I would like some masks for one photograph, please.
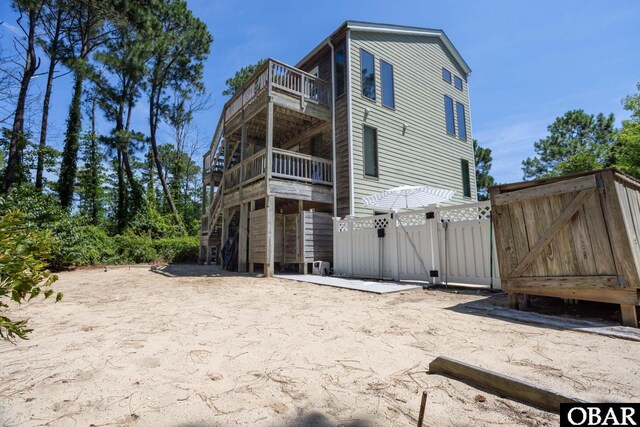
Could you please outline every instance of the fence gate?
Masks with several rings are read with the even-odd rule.
[[[400,280],[422,280],[440,284],[450,282],[456,283],[500,286],[490,219],[492,209],[487,201],[441,208],[431,208],[362,218],[348,217],[344,219],[334,219],[334,272],[351,276]]]

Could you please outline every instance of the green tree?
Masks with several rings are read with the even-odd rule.
[[[65,59],[65,63],[74,73],[74,80],[71,103],[69,109],[66,127],[63,155],[58,182],[58,189],[61,205],[68,209],[72,204],[77,168],[77,161],[82,125],[82,100],[83,84],[85,80],[92,72],[89,62],[90,55],[97,49],[111,39],[112,28],[106,25],[108,18],[115,19],[117,8],[112,0],[83,0],[73,4],[69,21],[67,38],[71,50],[70,57]]]
[[[56,67],[63,58],[69,54],[66,44],[66,29],[65,24],[68,23],[71,11],[71,6],[67,0],[45,0],[43,8],[42,19],[38,22],[41,29],[42,36],[38,38],[38,42],[49,60],[46,85],[44,94],[41,121],[41,125],[39,143],[37,154],[36,177],[35,186],[37,190],[41,191],[44,184],[43,173],[45,169],[46,157],[47,152],[46,148],[48,120],[50,107],[50,103]]]
[[[92,101],[90,105],[91,127],[91,131],[82,138],[82,155],[83,167],[79,170],[78,177],[78,191],[80,198],[79,211],[87,218],[90,224],[96,226],[100,224],[103,218],[106,193],[104,186],[106,182],[106,175],[103,169],[102,165],[104,158],[100,150],[99,141],[99,137],[96,131],[96,115],[97,95],[94,90],[90,97]]]
[[[58,278],[46,269],[54,244],[49,232],[41,231],[25,224],[25,215],[19,211],[10,211],[0,217],[0,310],[5,311],[9,306],[5,301],[9,299],[19,304],[23,302],[32,300],[42,293],[46,299],[55,292],[49,287]],[[7,317],[4,313],[0,312],[0,338],[6,340],[12,340],[17,337],[23,339],[27,339],[27,334],[33,330],[27,328],[27,320],[14,321]],[[56,302],[61,300],[63,294],[57,293]]]
[[[475,162],[475,169],[477,192],[477,198],[481,201],[488,200],[489,197],[488,188],[496,184],[495,180],[490,173],[492,162],[492,150],[488,148],[482,148],[474,138],[473,143]]]
[[[40,65],[40,61],[36,54],[36,29],[42,13],[42,3],[37,0],[13,0],[13,7],[20,14],[16,22],[26,38],[24,41],[17,37],[13,38],[19,54],[24,60],[20,74],[20,85],[13,120],[13,125],[9,135],[9,141],[7,165],[4,175],[4,189],[5,195],[11,195],[17,177],[21,176],[22,160],[27,141],[24,131],[25,113],[25,105],[31,80]]]
[[[624,171],[640,179],[640,83],[637,84],[638,93],[628,95],[622,100],[625,110],[631,112],[630,119],[624,120],[618,135],[617,166]]]
[[[258,69],[263,65],[266,60],[262,59],[255,64],[244,67],[237,71],[234,76],[226,80],[225,83],[227,87],[222,93],[223,96],[232,96],[240,90],[247,81],[255,72]]]
[[[96,53],[95,58],[100,64],[101,72],[92,73],[92,79],[97,88],[98,102],[107,119],[114,123],[112,138],[108,139],[114,146],[117,158],[118,188],[118,199],[117,222],[120,231],[126,227],[127,220],[142,208],[144,201],[144,191],[134,173],[131,156],[137,144],[144,141],[143,135],[130,129],[132,112],[141,95],[145,77],[149,71],[147,66],[150,56],[150,50],[147,27],[150,21],[151,5],[131,0],[119,1],[120,14],[110,22],[111,30],[109,39],[102,50]],[[131,198],[127,197],[127,185],[131,191]]]
[[[549,136],[534,143],[534,148],[537,155],[522,162],[523,167],[524,179],[532,179],[551,176],[556,176],[596,169],[611,166],[614,162],[614,144],[616,136],[616,131],[614,127],[614,115],[605,116],[601,113],[596,116],[587,114],[582,109],[569,111],[562,116],[557,118],[548,128]]]
[[[167,92],[171,89],[176,92],[187,95],[204,91],[202,80],[203,64],[209,53],[210,46],[213,40],[204,23],[194,16],[184,0],[166,0],[153,9],[155,24],[148,39],[152,41],[150,68],[147,85],[149,98],[149,137],[160,184],[168,206],[178,225],[183,229],[183,224],[172,194],[162,171],[163,167],[159,156],[157,138],[157,130],[164,112],[171,108],[168,103]]]

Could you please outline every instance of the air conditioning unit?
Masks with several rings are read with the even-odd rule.
[[[330,264],[329,262],[321,261],[314,261],[313,264],[312,273],[313,275],[328,276],[330,271]]]

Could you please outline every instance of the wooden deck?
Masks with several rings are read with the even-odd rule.
[[[225,105],[216,129],[210,150],[203,157],[202,223],[201,230],[201,259],[210,260],[213,246],[227,242],[230,221],[237,221],[232,232],[239,232],[238,263],[241,272],[246,264],[263,263],[266,275],[273,275],[275,261],[286,259],[290,261],[294,258],[279,256],[274,250],[280,247],[275,241],[280,235],[275,233],[281,213],[281,206],[295,203],[296,215],[301,215],[305,208],[312,209],[319,207],[327,212],[331,211],[334,200],[334,163],[332,158],[331,123],[332,118],[331,103],[332,89],[329,83],[313,75],[270,58]],[[259,232],[261,238],[256,237],[256,222],[250,225],[250,217],[256,209],[262,210],[264,223]],[[261,254],[258,261],[250,255],[247,261],[247,245],[254,246],[259,239]],[[296,255],[295,260],[302,264],[306,257]]]

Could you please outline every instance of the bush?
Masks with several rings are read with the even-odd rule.
[[[159,260],[166,262],[175,262],[180,263],[197,262],[199,255],[199,242],[197,237],[189,236],[191,237],[172,238],[158,239],[153,241],[153,245],[156,251]]]
[[[171,217],[160,214],[153,206],[147,206],[145,209],[135,215],[129,223],[127,230],[135,235],[153,238],[180,237],[180,230]]]
[[[94,265],[118,263],[119,253],[113,238],[107,235],[104,229],[98,227],[80,224],[78,220],[74,218],[57,222],[52,228],[55,237],[60,243],[59,250],[55,253],[55,257],[53,261],[53,267],[58,268],[63,268],[69,266],[89,266]]]
[[[8,211],[0,217],[0,309],[3,310],[9,306],[2,300],[9,299],[19,304],[35,298],[42,293],[46,299],[55,292],[48,287],[58,278],[46,269],[54,243],[49,232],[38,229],[34,229],[26,225],[26,217],[21,211]],[[27,328],[27,320],[13,321],[0,312],[0,339],[11,340],[16,337],[24,339],[31,330]],[[56,302],[62,298],[62,293],[57,293]]]
[[[153,240],[147,237],[138,236],[130,232],[125,232],[124,234],[114,236],[113,238],[118,256],[117,263],[146,263],[158,260],[158,256],[153,246]]]
[[[36,192],[33,188],[25,185],[17,187],[13,194],[6,199],[0,198],[0,215],[14,209],[22,209],[25,226],[31,229],[50,232],[51,237],[49,265],[54,268],[59,269],[75,266],[81,266],[159,262],[198,262],[199,242],[197,237],[182,237],[177,226],[173,224],[170,216],[162,215],[152,207],[147,208],[132,220],[127,230],[121,235],[109,236],[104,228],[88,225],[85,219],[77,215],[73,215],[60,207],[55,196]],[[199,231],[199,225],[194,222],[193,226]]]

